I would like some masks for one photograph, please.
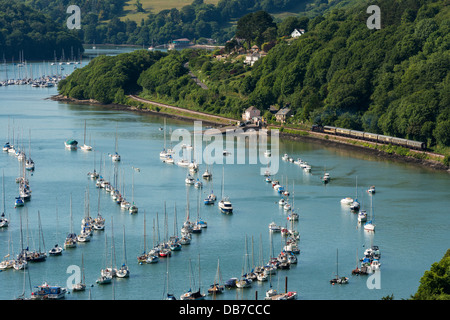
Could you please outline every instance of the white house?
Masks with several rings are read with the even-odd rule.
[[[260,59],[261,55],[259,53],[255,52],[251,53],[246,55],[244,63],[249,65],[252,66],[256,61]]]
[[[304,34],[305,32],[305,30],[303,29],[293,29],[295,30],[291,33],[291,37],[294,38],[296,38]]]
[[[250,121],[255,118],[259,118],[260,116],[260,110],[253,106],[252,106],[248,108],[247,108],[242,115],[242,119],[245,121]]]

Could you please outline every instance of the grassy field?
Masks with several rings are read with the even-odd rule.
[[[124,5],[125,16],[121,17],[121,20],[129,19],[135,21],[139,23],[141,20],[146,18],[149,13],[153,13],[155,14],[163,10],[168,9],[174,8],[181,9],[183,6],[192,4],[193,0],[140,0],[145,12],[137,12],[135,4],[136,4],[136,0],[129,0],[125,6]],[[209,4],[217,4],[220,0],[204,0],[204,3]]]

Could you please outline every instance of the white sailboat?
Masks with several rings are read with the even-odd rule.
[[[185,293],[180,296],[180,299],[183,300],[202,300],[205,298],[205,294],[203,294],[199,291],[201,291],[200,272],[200,254],[198,259],[199,261],[199,287],[198,291],[192,291],[192,286],[190,286],[190,289]],[[189,260],[189,271],[191,271],[191,260]],[[195,280],[194,282],[194,287],[195,285]],[[190,274],[190,278],[191,280],[191,276]]]
[[[229,214],[233,212],[233,207],[231,202],[228,197],[224,197],[224,167],[223,169],[222,190],[222,198],[219,202],[218,206],[221,211],[221,212]]]
[[[49,255],[56,256],[61,255],[63,250],[61,246],[60,246],[56,243],[54,247],[49,250]],[[56,206],[56,228],[55,239],[58,239],[58,211]]]
[[[218,259],[217,269],[215,278],[213,283],[208,290],[208,293],[214,295],[223,293],[224,287],[225,286],[220,283],[224,282],[222,280],[219,264],[220,266],[220,260]]]
[[[373,216],[374,214],[372,198],[371,196],[371,219],[364,224],[364,230],[372,232],[376,231],[375,230],[375,225],[373,220],[374,220]]]
[[[3,228],[8,227],[9,223],[9,220],[6,218],[5,213],[5,200],[4,175],[4,171],[3,169],[2,182],[2,196],[3,208],[2,213],[0,217],[0,228]]]
[[[119,278],[125,278],[129,277],[130,273],[130,271],[127,264],[126,253],[125,234],[125,226],[123,226],[123,251],[124,255],[123,259],[124,259],[122,266],[117,270],[116,275]]]
[[[356,178],[356,191],[355,198],[351,205],[350,204],[350,209],[355,212],[358,212],[360,208],[360,204],[357,197],[358,197],[357,190],[357,176]]]
[[[85,151],[92,151],[92,146],[88,145],[86,145],[86,121],[85,119],[84,134],[84,139],[83,144],[80,148]]]
[[[338,272],[338,248],[337,250],[336,267],[336,274],[335,278],[334,278],[330,280],[330,284],[334,285],[335,284],[347,284],[349,279],[347,278],[349,277],[339,277]]]
[[[162,151],[160,153],[160,158],[164,160],[164,162],[173,164],[174,163],[173,158],[174,151],[171,148],[167,149],[166,148],[166,118],[164,118],[164,147]]]
[[[81,265],[81,274],[82,278],[80,282],[73,285],[72,290],[74,292],[80,291],[84,291],[86,287],[85,281],[84,266],[84,256],[82,252]]]
[[[25,165],[25,169],[29,171],[33,171],[35,168],[35,164],[31,157],[31,129],[30,131],[29,148],[29,154],[27,158],[26,157]]]
[[[121,159],[121,157],[119,153],[118,152],[118,135],[117,128],[116,126],[116,130],[115,145],[115,153],[111,155],[110,155],[112,159],[112,161],[120,161]]]
[[[132,201],[128,209],[130,214],[134,214],[138,213],[138,208],[136,204],[134,202],[134,173],[132,173]]]
[[[72,208],[72,196],[70,196],[70,232],[66,237],[65,241],[64,246],[65,249],[70,248],[75,248],[77,245],[77,237],[75,233],[73,233],[73,227]]]

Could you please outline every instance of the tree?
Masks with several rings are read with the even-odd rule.
[[[251,46],[252,42],[256,41],[258,46],[259,46],[266,41],[274,40],[273,39],[276,34],[277,27],[271,15],[264,11],[259,11],[247,14],[238,20],[235,36],[245,40],[249,49]],[[263,36],[266,35],[267,39]]]
[[[136,0],[135,7],[136,7],[136,11],[139,12],[145,12],[144,8],[143,7],[143,6],[139,0]]]
[[[443,258],[438,262],[433,263],[429,271],[425,271],[425,272],[420,281],[420,285],[416,293],[412,298],[414,300],[450,300],[450,248],[445,254]]]

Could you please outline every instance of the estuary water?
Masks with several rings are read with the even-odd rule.
[[[0,229],[0,256],[17,255],[21,247],[21,216],[23,245],[47,251],[57,243],[62,245],[71,227],[70,202],[72,197],[73,230],[78,234],[87,206],[92,217],[100,211],[106,221],[105,231],[96,231],[89,243],[78,243],[77,248],[64,250],[61,256],[49,256],[43,263],[29,263],[29,273],[24,286],[24,272],[11,269],[0,272],[0,300],[16,299],[25,289],[25,296],[31,296],[30,288],[46,282],[66,287],[72,272],[70,266],[80,266],[83,256],[85,280],[89,291],[66,294],[66,300],[87,299],[158,300],[164,298],[168,288],[177,298],[190,288],[204,293],[214,281],[219,260],[221,279],[239,278],[244,270],[279,253],[284,240],[279,233],[269,233],[270,222],[289,227],[288,214],[278,204],[280,196],[260,173],[261,164],[217,164],[210,166],[214,177],[199,189],[185,184],[187,169],[162,162],[158,156],[164,145],[164,117],[114,110],[103,107],[62,103],[47,99],[58,92],[55,88],[34,88],[29,85],[0,87],[0,138],[21,147],[35,161],[36,170],[27,174],[33,195],[24,207],[14,208],[14,200],[18,193],[16,178],[23,174],[21,163],[14,155],[4,152],[0,155],[0,167],[4,175],[5,212],[10,221],[9,228]],[[408,164],[390,161],[353,150],[311,143],[279,139],[279,169],[275,176],[294,196],[295,211],[300,215],[294,226],[300,233],[298,263],[287,270],[280,270],[267,282],[254,282],[251,288],[226,290],[214,299],[262,299],[270,285],[282,293],[287,276],[288,290],[297,291],[299,300],[378,300],[391,294],[396,299],[407,299],[416,292],[424,272],[443,257],[450,244],[450,178],[448,174]],[[195,221],[198,214],[209,226],[193,236],[191,244],[154,264],[138,265],[137,256],[144,250],[144,215],[146,220],[145,239],[147,248],[179,231],[186,218],[188,201],[190,221]],[[117,179],[128,200],[133,199],[140,211],[133,215],[121,209],[103,189],[98,189],[87,174],[95,168],[109,181]],[[376,244],[381,250],[381,271],[375,287],[367,284],[368,276],[351,276],[352,272],[365,249]],[[363,207],[373,214],[376,226],[375,233],[366,232],[358,222],[356,215],[340,203],[341,198],[357,196]],[[113,279],[113,284],[100,286],[96,282],[101,270],[112,263],[119,267],[125,258],[131,273],[128,279]],[[223,173],[224,189],[234,206],[234,214],[222,214],[216,205],[206,206],[202,201],[212,190],[220,199]],[[93,152],[65,150],[64,141],[72,138],[94,146]],[[180,129],[193,130],[193,122],[166,119],[167,146],[171,130]],[[304,172],[297,164],[280,160],[284,153],[308,162],[312,167],[311,173]],[[346,286],[330,285],[329,281],[337,273],[350,278]],[[116,149],[116,135],[121,161],[113,163],[110,156]],[[331,182],[325,185],[320,181],[324,171],[331,173]],[[370,196],[366,191],[370,185],[376,186],[376,194]],[[202,164],[196,176],[200,178],[207,165]],[[231,151],[233,157],[238,152],[237,147]]]

